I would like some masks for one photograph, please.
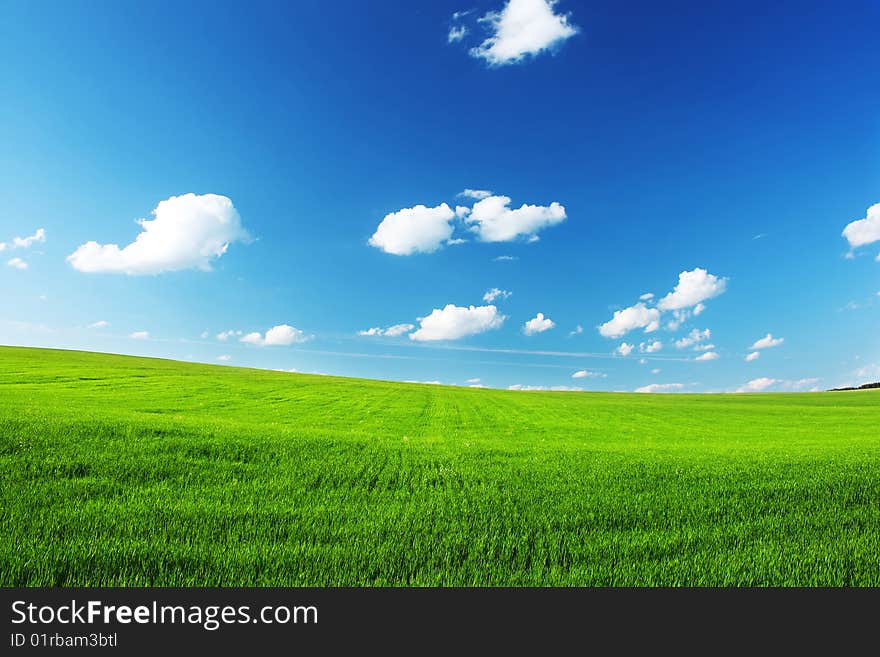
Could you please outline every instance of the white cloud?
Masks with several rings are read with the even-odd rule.
[[[135,331],[128,336],[132,339],[137,339],[144,340],[149,339],[150,335],[148,331]]]
[[[366,336],[376,336],[397,337],[409,332],[416,327],[412,324],[406,323],[400,323],[383,329],[379,327],[375,327],[365,330],[359,331],[357,335]]]
[[[90,273],[122,273],[130,275],[144,275],[188,269],[211,270],[211,261],[222,256],[231,243],[250,240],[249,235],[241,225],[239,215],[229,198],[214,194],[197,195],[191,193],[180,196],[173,196],[159,203],[152,212],[154,219],[141,219],[137,222],[143,230],[132,243],[122,248],[115,244],[100,244],[92,240],[82,245],[66,259],[78,271]]]
[[[705,341],[711,338],[711,330],[707,328],[703,330],[694,329],[686,336],[675,341],[675,347],[678,349],[682,349],[696,345]]]
[[[458,205],[455,209],[455,215],[460,219],[465,218],[471,211],[470,207]]]
[[[648,308],[645,304],[640,302],[633,306],[614,312],[612,319],[599,327],[599,332],[603,337],[617,338],[637,328],[644,328],[646,333],[659,329],[660,311],[655,308]]]
[[[491,34],[478,46],[470,50],[471,56],[483,59],[492,66],[518,63],[528,56],[534,56],[546,50],[558,47],[566,40],[578,33],[579,28],[569,21],[569,15],[553,13],[556,0],[510,0],[500,11],[488,13],[478,21],[488,24]]]
[[[697,268],[691,271],[682,271],[679,275],[679,281],[674,290],[661,299],[658,304],[658,308],[665,311],[689,308],[698,305],[702,302],[722,294],[726,288],[727,279],[718,277],[701,268]]]
[[[653,299],[655,295],[652,293],[645,293],[641,295],[640,295],[639,299],[643,301],[649,301]]]
[[[706,351],[699,356],[694,359],[697,361],[710,361],[715,360],[719,358],[719,356],[716,352],[712,351]]]
[[[110,323],[104,320],[100,320],[88,325],[88,328],[93,329],[99,329],[109,327]]]
[[[240,342],[262,346],[287,346],[294,343],[299,343],[307,341],[311,338],[302,331],[286,324],[282,324],[273,327],[266,331],[265,336],[258,332],[252,332],[245,335],[240,338]]]
[[[580,370],[575,372],[571,376],[571,378],[605,378],[608,376],[606,374],[585,370]]]
[[[706,308],[706,306],[702,303],[698,303],[693,309],[693,315],[696,316],[700,315]]]
[[[422,204],[390,213],[385,216],[370,239],[369,244],[388,253],[396,255],[410,255],[414,253],[430,253],[440,248],[442,244],[451,238],[453,231],[452,220],[455,214],[445,202],[435,207],[429,208]]]
[[[0,251],[3,251],[7,249],[28,248],[35,242],[46,242],[46,231],[42,228],[38,228],[33,235],[22,238],[23,237],[14,237],[10,243],[0,242]]]
[[[227,362],[232,360],[232,357],[229,355],[221,355],[217,357],[217,361]]]
[[[685,384],[677,383],[668,383],[662,384],[654,383],[635,389],[635,393],[654,393],[671,392],[683,389]]]
[[[699,344],[693,347],[693,351],[709,351],[715,349],[715,345],[711,343],[707,343],[705,344]]]
[[[468,30],[466,26],[463,25],[459,26],[455,26],[451,27],[448,33],[448,43],[453,43],[462,40],[466,34]]]
[[[750,353],[745,357],[745,361],[748,362],[752,362],[760,358],[760,352],[756,351]]]
[[[565,207],[554,201],[548,206],[528,205],[524,204],[516,209],[510,209],[511,198],[506,196],[490,196],[475,203],[470,213],[465,220],[471,225],[470,229],[477,234],[480,240],[487,242],[499,242],[510,241],[522,236],[528,237],[547,227],[560,223],[566,219]]]
[[[513,295],[511,292],[494,287],[487,291],[483,296],[483,300],[488,303],[492,303],[494,301],[498,298],[506,299]]]
[[[460,307],[448,303],[443,309],[434,309],[431,314],[425,317],[418,318],[420,328],[409,335],[410,339],[418,341],[453,340],[498,328],[502,325],[506,317],[498,312],[495,305]]]
[[[660,373],[661,373],[661,369],[657,368],[655,368],[651,370],[651,374],[656,375]]]
[[[508,387],[508,390],[529,391],[565,391],[582,392],[584,388],[580,387],[560,386],[561,385],[553,386],[540,386],[517,384],[515,384]]]
[[[663,346],[661,341],[653,341],[655,342],[644,343],[640,343],[639,347],[639,351],[643,353],[654,353],[661,350]]]
[[[509,261],[513,261],[518,260],[518,257],[514,256],[505,255],[501,255],[494,258],[493,257],[493,261],[498,262]]]
[[[765,337],[758,340],[749,348],[752,350],[757,350],[771,348],[780,345],[784,342],[784,338],[774,338],[770,332]]]
[[[880,240],[880,202],[868,208],[865,218],[851,222],[844,229],[842,234],[848,241],[851,247],[854,248],[872,243]]]
[[[581,334],[585,331],[581,325],[577,325],[574,330],[573,330],[569,333],[569,337],[580,334]]]
[[[238,330],[233,330],[229,330],[223,331],[216,335],[216,339],[220,341],[226,341],[230,338],[240,336],[242,335],[242,331]]]
[[[477,200],[481,200],[490,197],[493,193],[488,190],[473,189],[467,188],[458,194],[459,197],[464,197],[471,198]]]
[[[539,312],[535,317],[524,323],[523,332],[528,336],[546,331],[555,327],[555,323],[549,318],[545,318],[544,314]]]
[[[481,380],[480,378],[472,378],[466,380],[466,383],[471,384],[478,384],[482,381]]]
[[[779,382],[775,379],[766,377],[761,377],[751,380],[736,390],[739,392],[760,392]]]
[[[619,345],[614,352],[624,357],[629,356],[635,348],[635,345],[629,344],[624,342]]]
[[[18,257],[14,257],[7,261],[7,266],[20,270],[25,270],[28,268],[28,264],[25,261]]]

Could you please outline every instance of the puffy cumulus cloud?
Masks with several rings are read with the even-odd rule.
[[[132,243],[122,248],[115,244],[100,244],[92,240],[81,245],[66,260],[78,271],[89,273],[119,273],[131,275],[144,275],[189,269],[211,271],[211,262],[225,254],[231,243],[250,241],[250,236],[242,226],[238,213],[229,197],[213,194],[198,195],[190,193],[180,196],[173,196],[159,203],[152,213],[154,218],[137,220],[143,230]]]
[[[518,63],[530,56],[535,56],[546,50],[551,50],[558,47],[568,39],[578,33],[579,28],[570,22],[569,15],[555,12],[556,0],[510,0],[500,11],[487,13],[478,21],[488,25],[491,34],[483,42],[470,50],[471,56],[485,60],[491,67]]]
[[[719,354],[713,351],[706,351],[694,359],[697,361],[710,361],[715,360],[719,358]]]
[[[508,390],[529,391],[559,391],[580,392],[584,391],[582,387],[574,387],[558,385],[556,386],[541,386],[531,385],[516,384],[508,386]]]
[[[783,344],[785,338],[774,338],[772,334],[768,333],[766,336],[756,341],[750,348],[752,350],[757,350],[771,348]]]
[[[6,265],[14,269],[23,270],[27,270],[28,266],[27,262],[18,257],[13,257],[7,261]]]
[[[683,389],[686,385],[679,383],[666,383],[662,384],[654,383],[642,387],[636,388],[634,392],[639,393],[665,393],[678,391]]]
[[[497,298],[506,299],[513,295],[510,291],[504,290],[494,287],[489,290],[483,295],[483,299],[486,303],[490,303],[494,302]]]
[[[757,351],[749,353],[744,360],[747,362],[752,362],[760,358],[760,352]]]
[[[386,328],[375,327],[365,330],[358,331],[358,335],[363,336],[374,336],[397,337],[407,333],[416,327],[412,324],[406,323],[401,323],[390,326]]]
[[[660,311],[655,308],[650,308],[641,302],[635,305],[613,313],[612,319],[599,326],[599,333],[605,337],[615,338],[620,337],[632,330],[642,328],[648,333],[659,329]]]
[[[448,43],[453,43],[462,40],[467,33],[468,29],[467,26],[461,25],[457,26],[453,26],[449,29],[448,36]]]
[[[128,338],[142,340],[146,340],[150,338],[150,335],[148,331],[135,331],[130,334]]]
[[[616,348],[614,353],[618,354],[624,357],[628,356],[632,353],[635,348],[635,345],[623,342]]]
[[[417,341],[453,340],[498,328],[502,325],[506,317],[498,312],[494,305],[461,307],[448,303],[443,309],[434,309],[428,316],[419,318],[419,329],[409,335],[410,339]]]
[[[502,242],[511,241],[519,237],[528,237],[547,227],[560,223],[566,219],[565,207],[554,201],[549,206],[529,205],[525,204],[515,209],[510,209],[511,198],[506,196],[489,196],[475,203],[465,221],[471,225],[469,229],[476,233],[481,241],[490,242]]]
[[[640,343],[639,348],[640,353],[654,353],[663,349],[663,345],[661,341],[652,341],[654,342]]]
[[[471,209],[466,206],[457,205],[455,208],[455,214],[459,219],[463,219],[470,213]],[[460,240],[463,241],[465,240]]]
[[[242,336],[243,332],[240,330],[225,330],[227,331],[222,331],[216,335],[216,339],[220,341],[226,341],[231,338]]]
[[[574,372],[571,376],[571,378],[579,379],[580,378],[606,378],[607,374],[586,370],[581,370]]]
[[[711,338],[711,330],[707,328],[702,330],[698,329],[691,330],[689,334],[675,341],[675,347],[678,349],[684,349],[693,346],[698,349],[701,343]]]
[[[523,329],[523,333],[528,336],[529,336],[549,330],[555,327],[555,323],[550,318],[546,318],[543,313],[538,312],[535,317],[525,322]]]
[[[99,329],[109,327],[110,323],[104,320],[100,320],[90,324],[89,324],[87,328],[94,329]]]
[[[693,309],[693,315],[695,316],[699,316],[706,308],[706,306],[702,303],[698,303]]]
[[[453,231],[451,220],[456,216],[453,211],[446,202],[431,208],[421,204],[410,208],[406,208],[387,214],[383,219],[370,239],[369,244],[387,253],[398,255],[410,255],[414,253],[429,253],[435,251],[451,238]]]
[[[29,248],[33,244],[37,242],[46,242],[46,231],[42,228],[38,228],[33,235],[22,237],[15,237],[8,243],[4,242],[0,242],[0,252],[9,249]]]
[[[737,392],[760,392],[778,383],[777,379],[766,377],[762,377],[753,379],[737,389]]]
[[[846,238],[852,249],[879,241],[880,241],[880,202],[868,208],[865,218],[854,221],[848,224],[842,232],[842,236]]]
[[[473,189],[467,188],[458,194],[459,197],[463,197],[470,198],[477,200],[481,200],[489,197],[494,194],[489,190]]]
[[[299,343],[308,341],[312,337],[307,335],[301,330],[286,324],[271,327],[264,335],[258,332],[251,332],[240,337],[240,342],[262,346],[288,346],[295,343]]]
[[[697,306],[707,300],[722,294],[726,288],[727,279],[718,277],[701,268],[696,268],[691,271],[682,271],[679,275],[679,281],[673,290],[659,301],[657,307],[662,311],[683,309]]]

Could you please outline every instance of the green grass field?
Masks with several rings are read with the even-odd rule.
[[[508,392],[303,375],[79,352],[0,347],[0,586],[149,585],[248,586],[427,585],[880,585],[880,391],[800,394],[712,395]]]

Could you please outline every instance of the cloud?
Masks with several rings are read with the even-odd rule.
[[[660,373],[661,373],[661,369],[657,368],[655,368],[651,370],[651,374],[656,375]]]
[[[46,242],[46,232],[44,228],[38,228],[33,235],[25,237],[14,237],[10,243],[0,242],[0,251],[3,251],[7,249],[28,248],[35,242]]]
[[[445,202],[437,206],[430,208],[420,204],[410,208],[406,208],[387,214],[383,219],[370,239],[369,244],[387,253],[397,255],[410,255],[414,253],[428,253],[436,251],[452,236],[453,228],[451,221],[456,215]]]
[[[706,351],[699,356],[694,359],[697,361],[710,361],[715,360],[719,358],[719,356],[716,352],[712,351]]]
[[[449,29],[448,36],[448,43],[453,43],[462,40],[466,34],[468,30],[466,26],[463,25],[459,26],[454,26]]]
[[[696,316],[700,315],[706,308],[706,306],[702,303],[698,303],[693,309],[693,315]]]
[[[760,356],[760,352],[756,351],[749,353],[745,358],[746,363],[747,362],[751,362],[756,360],[761,357]]]
[[[555,0],[510,0],[500,11],[488,13],[478,20],[488,25],[491,35],[480,44],[470,50],[471,56],[485,60],[491,66],[498,66],[519,63],[529,56],[535,56],[546,50],[552,50],[559,47],[563,42],[578,33],[579,28],[569,21],[569,15],[554,13]]]
[[[190,193],[180,196],[173,196],[159,203],[152,212],[154,219],[141,219],[137,222],[143,230],[132,243],[122,248],[115,244],[100,244],[92,240],[82,245],[66,259],[78,271],[89,273],[122,273],[130,275],[145,275],[189,269],[211,271],[211,262],[225,254],[231,242],[248,242],[251,238],[241,225],[239,214],[228,197],[212,194],[198,195]]]
[[[494,287],[489,290],[483,295],[483,301],[490,303],[494,301],[498,298],[506,299],[513,295],[512,293],[506,290],[504,290]]]
[[[649,308],[641,302],[633,306],[614,312],[612,319],[603,324],[599,328],[599,333],[605,337],[615,338],[620,337],[632,330],[639,328],[644,328],[646,333],[654,332],[659,326],[660,311],[655,308]]]
[[[630,344],[623,342],[615,349],[615,353],[625,357],[629,356],[635,348],[635,345]]]
[[[571,376],[571,378],[606,378],[607,375],[603,373],[599,373],[586,370],[581,370],[574,372]]]
[[[776,379],[765,377],[762,377],[751,380],[736,390],[738,392],[760,392],[779,382]]]
[[[582,334],[584,331],[583,327],[581,325],[577,325],[574,330],[573,330],[569,333],[569,337],[576,335]]]
[[[227,362],[232,360],[232,357],[229,355],[221,355],[217,357],[217,361]]]
[[[240,342],[262,346],[288,346],[294,343],[300,343],[308,341],[311,337],[306,335],[303,331],[286,324],[282,324],[273,327],[267,331],[264,336],[258,332],[252,332],[242,336]]]
[[[561,385],[553,386],[540,386],[517,384],[515,384],[508,387],[508,390],[527,391],[565,391],[582,392],[584,388],[580,387],[560,386]]]
[[[722,294],[726,288],[727,279],[718,277],[701,268],[697,268],[691,271],[682,271],[679,275],[679,282],[672,291],[660,300],[657,307],[663,311],[689,308],[698,305],[702,302]]]
[[[523,327],[523,332],[528,336],[549,330],[555,327],[555,323],[549,318],[545,318],[543,313],[538,312],[534,318],[527,321]]]
[[[90,324],[89,324],[87,328],[94,329],[99,329],[109,327],[110,323],[104,320],[100,320]]]
[[[230,338],[240,336],[242,335],[242,331],[238,330],[229,330],[220,332],[216,335],[216,339],[220,341],[226,341]]]
[[[784,338],[774,338],[770,332],[765,337],[758,340],[750,347],[750,350],[757,350],[771,348],[780,345],[784,342]]]
[[[471,384],[478,384],[482,381],[481,380],[480,378],[471,378],[466,380],[466,383]]]
[[[493,195],[492,191],[487,190],[473,189],[467,188],[458,194],[459,197],[464,197],[471,198],[477,200],[481,200],[489,197]]]
[[[842,236],[846,238],[853,250],[858,247],[880,241],[880,202],[868,208],[865,218],[851,222],[843,229]]]
[[[653,341],[655,342],[644,343],[640,343],[639,348],[640,353],[654,353],[662,349],[663,345],[661,341]]]
[[[148,331],[135,331],[129,335],[129,338],[134,339],[144,340],[149,339],[150,335]]]
[[[466,206],[457,205],[455,208],[455,214],[459,219],[463,219],[465,217],[470,213],[471,209]],[[465,240],[460,240],[463,241]]]
[[[498,262],[510,261],[514,261],[518,260],[518,257],[514,256],[505,255],[501,255],[494,258],[493,257],[493,261]]]
[[[412,324],[406,323],[400,323],[383,329],[379,327],[375,327],[365,330],[359,331],[357,335],[364,336],[376,336],[397,337],[409,332],[416,327]]]
[[[700,343],[711,338],[711,330],[707,328],[703,330],[694,329],[686,336],[675,341],[675,347],[678,349],[683,349]]]
[[[709,351],[715,349],[715,345],[711,343],[704,344],[699,344],[693,347],[693,351]]]
[[[654,383],[638,388],[633,392],[640,393],[656,393],[671,392],[683,389],[686,385],[679,383],[666,383],[664,384]]]
[[[14,257],[7,261],[7,266],[20,270],[25,270],[28,268],[28,264],[25,261],[18,257]]]
[[[529,205],[525,204],[516,209],[510,209],[511,198],[506,196],[490,196],[475,203],[470,213],[464,220],[471,225],[470,230],[476,233],[481,241],[490,242],[500,242],[511,241],[521,236],[528,237],[547,227],[560,223],[566,219],[565,207],[554,201],[548,206]]]
[[[502,325],[506,317],[498,312],[495,305],[460,307],[448,303],[443,309],[434,309],[431,314],[425,317],[418,318],[420,328],[409,335],[410,339],[419,341],[453,340],[498,328]]]
[[[653,299],[655,295],[652,293],[645,293],[641,295],[640,295],[639,299],[643,301],[649,301]]]

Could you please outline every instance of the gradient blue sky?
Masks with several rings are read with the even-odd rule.
[[[419,3],[377,2],[222,3],[42,2],[0,0],[0,229],[1,343],[96,350],[241,365],[374,378],[493,386],[565,386],[596,390],[661,389],[702,392],[743,388],[771,390],[823,388],[880,379],[880,240],[852,249],[841,231],[880,201],[880,4],[875,2],[809,3],[628,3],[559,1],[552,9],[578,32],[516,62],[491,63],[469,51],[491,35],[492,23],[476,19],[505,7],[505,0]],[[207,271],[191,269],[144,275],[79,272],[65,259],[88,241],[129,245],[159,202],[187,192],[229,197],[253,241],[232,243]],[[367,243],[387,214],[419,205],[474,205],[458,193],[469,187],[511,197],[513,206],[563,204],[566,220],[536,232],[540,239],[485,242],[458,220],[455,234],[468,242],[410,255],[392,255]],[[659,330],[605,338],[597,328],[648,292],[656,295],[647,307],[674,289],[681,272],[700,268],[726,281],[725,290],[671,331],[665,312]],[[505,319],[499,328],[448,341],[357,335],[367,328],[413,323],[448,304],[484,306],[483,294],[495,286],[513,294],[493,302]],[[311,339],[286,346],[263,346],[215,338],[220,331],[264,332],[286,323]],[[715,360],[697,361],[700,352],[674,344],[694,329],[710,329]],[[747,362],[751,344],[769,333],[785,341]],[[522,327],[541,311],[555,328],[527,336]],[[31,235],[45,228],[45,240],[13,249],[13,238]],[[660,351],[639,354],[638,344],[662,342]],[[449,29],[464,24],[464,39],[450,42]],[[614,352],[622,342],[637,346],[628,357]],[[571,378],[580,369],[597,376]]]

